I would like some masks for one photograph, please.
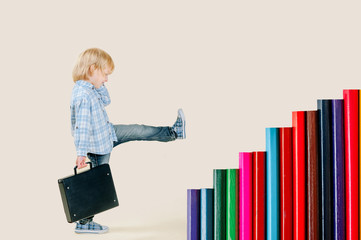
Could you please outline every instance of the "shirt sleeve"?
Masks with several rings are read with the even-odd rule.
[[[90,101],[87,99],[82,99],[82,100],[78,102],[75,106],[75,116],[74,137],[74,142],[76,147],[77,155],[80,156],[87,156],[88,151],[90,143],[91,121],[90,105]]]
[[[99,88],[95,90],[99,93],[99,94],[101,97],[101,99],[104,105],[105,106],[109,105],[111,102],[111,100],[107,89],[104,84]]]

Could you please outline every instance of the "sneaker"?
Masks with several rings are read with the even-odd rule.
[[[83,225],[78,222],[76,222],[75,234],[76,233],[89,233],[98,234],[105,233],[107,232],[109,228],[107,226],[103,226],[93,221],[88,222],[90,223],[83,224]]]
[[[176,132],[177,136],[177,139],[185,139],[186,137],[185,126],[186,122],[185,121],[185,117],[182,109],[179,109],[178,112],[177,120],[176,121],[172,127],[172,129]]]

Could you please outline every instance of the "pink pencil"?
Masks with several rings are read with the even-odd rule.
[[[239,240],[252,240],[252,152],[239,152],[239,169],[240,167],[239,175],[240,177],[239,182],[240,186],[239,191],[239,197],[240,201],[239,206]]]

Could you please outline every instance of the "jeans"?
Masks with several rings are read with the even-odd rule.
[[[134,141],[155,141],[166,142],[173,141],[178,137],[174,131],[171,127],[156,127],[144,125],[133,124],[131,125],[114,125],[115,133],[116,133],[117,141],[113,143],[113,148],[123,143]],[[104,164],[108,164],[110,159],[110,153],[103,155],[88,153],[87,157],[91,160],[93,168],[94,167]],[[85,224],[91,221],[94,216],[84,219],[80,220],[80,224]]]

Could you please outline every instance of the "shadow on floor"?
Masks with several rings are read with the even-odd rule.
[[[161,222],[157,222],[150,224],[134,226],[111,226],[111,233],[125,235],[132,238],[127,239],[136,240],[146,240],[179,239],[186,239],[186,222],[182,219],[170,219],[172,220]]]

